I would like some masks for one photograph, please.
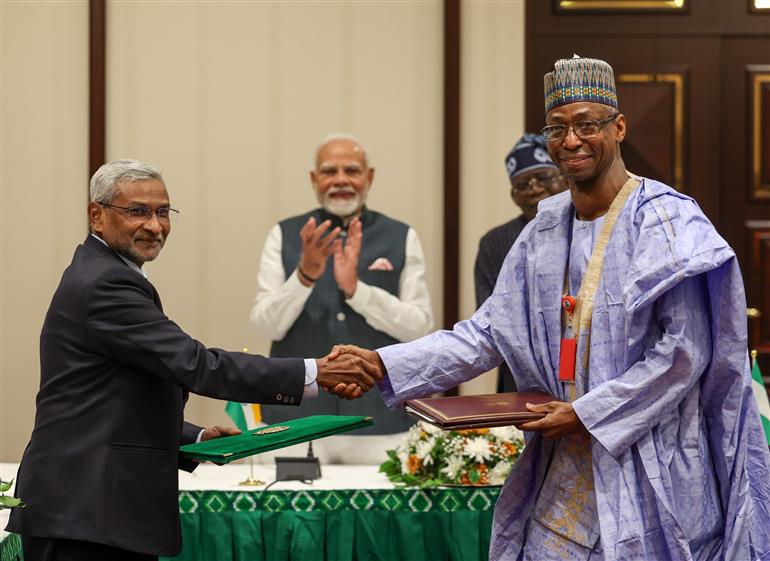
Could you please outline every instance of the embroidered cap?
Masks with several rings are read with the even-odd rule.
[[[543,136],[539,134],[525,133],[505,158],[505,164],[510,179],[512,180],[517,176],[527,171],[538,168],[558,168],[549,156]]]
[[[545,97],[545,113],[552,109],[569,103],[586,101],[600,103],[618,109],[618,103],[613,71],[612,67],[606,62],[600,59],[584,58],[574,55],[573,59],[560,59],[555,62],[553,71],[544,75]]]

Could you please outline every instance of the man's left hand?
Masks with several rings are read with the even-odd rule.
[[[540,405],[526,404],[527,409],[532,412],[541,413],[546,413],[545,417],[541,419],[517,425],[518,428],[525,431],[530,431],[540,433],[547,438],[558,438],[586,431],[584,426],[574,410],[571,403],[558,401],[554,401]]]
[[[357,271],[362,240],[362,227],[359,217],[351,219],[347,232],[348,234],[344,247],[341,239],[337,239],[334,244],[334,276],[338,286],[344,293],[347,298],[351,298],[356,291],[358,279],[358,275]]]
[[[236,428],[232,427],[220,426],[216,425],[211,427],[205,428],[201,437],[201,441],[204,441],[225,436],[231,436],[241,434],[242,431]]]

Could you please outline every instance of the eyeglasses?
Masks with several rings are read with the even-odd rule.
[[[554,187],[563,185],[564,179],[561,174],[552,174],[542,173],[529,178],[513,182],[512,185],[513,190],[518,193],[526,191],[535,185],[538,185],[550,191]]]
[[[121,210],[126,214],[129,220],[137,223],[144,222],[151,220],[153,213],[157,216],[159,222],[167,223],[176,218],[179,214],[178,210],[168,207],[161,207],[154,210],[147,206],[132,206],[126,207],[103,203],[99,203],[101,206]]]
[[[545,140],[549,142],[563,140],[566,136],[569,129],[572,129],[577,136],[582,139],[588,138],[596,135],[605,126],[619,116],[618,112],[605,119],[599,120],[585,120],[579,121],[571,125],[553,125],[544,127],[541,132]]]

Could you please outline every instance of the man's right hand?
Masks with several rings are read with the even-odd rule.
[[[319,386],[333,394],[349,399],[359,397],[372,388],[374,384],[382,379],[382,372],[378,367],[356,355],[340,353],[334,353],[333,358],[327,357],[316,359],[318,368],[317,381]]]
[[[310,217],[299,233],[302,243],[302,254],[300,258],[299,268],[301,272],[299,278],[303,285],[309,286],[313,282],[304,277],[315,279],[320,277],[325,270],[328,257],[333,253],[334,247],[333,243],[342,229],[337,227],[327,233],[332,221],[326,220],[317,226],[315,217]]]

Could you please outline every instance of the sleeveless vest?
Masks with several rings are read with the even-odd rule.
[[[341,343],[353,344],[370,350],[397,343],[396,339],[368,325],[363,317],[346,304],[344,293],[337,287],[333,272],[333,256],[330,256],[325,271],[315,284],[302,312],[282,340],[273,342],[270,355],[274,357],[324,357],[334,345]],[[409,227],[405,224],[365,208],[361,215],[363,238],[358,267],[359,280],[371,286],[378,287],[398,297],[399,281],[405,262],[406,238]],[[262,406],[262,415],[265,422],[276,423],[295,418],[320,414],[373,416],[375,424],[353,434],[387,434],[407,430],[414,422],[402,411],[391,411],[384,404],[376,386],[361,398],[348,401],[331,396],[319,388],[318,398],[304,400],[299,407]],[[292,274],[298,265],[302,248],[299,232],[310,217],[314,216],[318,224],[328,219],[332,221],[331,229],[343,225],[340,219],[318,208],[308,213],[281,221],[283,267],[287,275]],[[375,260],[382,257],[387,258],[393,266],[393,271],[371,270],[367,269]],[[347,236],[344,228],[340,236]]]

